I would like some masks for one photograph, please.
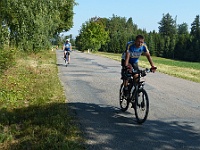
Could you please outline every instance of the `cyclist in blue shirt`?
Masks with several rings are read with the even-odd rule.
[[[126,49],[125,56],[124,64],[122,64],[124,69],[131,72],[132,69],[136,70],[140,69],[138,67],[139,56],[140,57],[142,53],[143,54],[146,56],[151,66],[152,73],[153,72],[155,72],[156,68],[153,62],[148,49],[146,44],[144,42],[144,37],[142,35],[138,35],[135,40],[136,41],[131,41],[127,43]],[[127,78],[122,76],[122,78],[124,81],[124,92],[127,97],[128,91],[128,80]],[[136,79],[138,75],[139,74],[136,74],[132,76]]]
[[[70,53],[72,49],[71,43],[69,41],[71,40],[67,39],[63,46],[64,55],[64,59],[66,59],[66,54],[68,54],[68,65],[70,61]]]

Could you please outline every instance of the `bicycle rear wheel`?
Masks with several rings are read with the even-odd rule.
[[[137,122],[140,124],[144,123],[148,116],[149,110],[149,101],[147,93],[144,89],[139,89],[135,96],[135,102],[134,106],[135,110],[135,114]]]
[[[68,58],[68,54],[66,52],[65,59],[65,64],[67,68]]]
[[[129,107],[129,103],[130,103],[128,99],[126,98],[125,98],[123,90],[124,88],[123,82],[120,87],[119,95],[119,99],[120,107],[121,111],[125,112],[128,108]]]

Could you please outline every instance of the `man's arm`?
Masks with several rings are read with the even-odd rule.
[[[63,52],[65,50],[65,46],[63,44]]]
[[[70,42],[70,51],[72,51],[72,44]]]
[[[127,49],[125,59],[125,66],[128,66],[130,57],[130,54]]]
[[[156,68],[157,67],[155,67],[149,52],[145,52],[147,53],[144,53],[148,60],[151,66],[153,72],[155,72]],[[155,69],[154,70],[154,68],[155,68]]]

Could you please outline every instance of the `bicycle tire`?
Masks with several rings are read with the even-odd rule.
[[[66,53],[65,58],[65,65],[67,68],[68,58],[68,53]]]
[[[148,95],[145,89],[141,88],[143,89],[139,89],[136,94],[135,97],[135,102],[134,106],[136,119],[139,124],[141,124],[145,122],[148,116],[149,110],[149,100]],[[139,114],[141,113],[142,115]]]
[[[119,99],[120,107],[121,111],[125,112],[129,107],[129,103],[130,103],[127,98],[124,98],[123,89],[124,87],[123,82],[120,87],[119,95]]]

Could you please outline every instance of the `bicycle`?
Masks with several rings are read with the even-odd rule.
[[[133,70],[131,75],[130,73],[129,75],[128,86],[129,92],[129,96],[127,97],[124,96],[124,84],[122,83],[120,87],[120,91],[119,96],[120,107],[121,111],[125,112],[129,107],[130,102],[132,104],[132,108],[134,108],[136,119],[136,121],[140,124],[144,123],[146,120],[148,116],[149,110],[149,100],[148,95],[145,89],[144,90],[144,86],[145,80],[141,81],[141,78],[146,76],[148,74],[146,73],[152,72],[152,69],[149,69],[147,68],[143,70]],[[134,78],[133,80],[132,74],[138,74],[138,79],[137,77],[136,83]],[[158,68],[153,68],[156,69]]]
[[[67,66],[69,63],[69,52],[67,51],[65,56],[64,59],[66,67],[67,67]]]

